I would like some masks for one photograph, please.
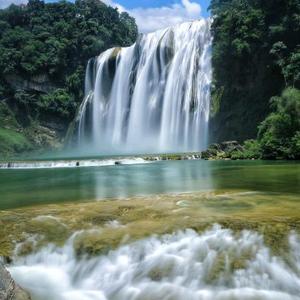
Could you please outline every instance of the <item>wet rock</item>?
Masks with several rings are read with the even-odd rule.
[[[36,125],[35,127],[31,128],[31,130],[27,130],[27,135],[34,144],[39,147],[46,148],[59,149],[62,145],[62,143],[56,131],[40,125]]]
[[[239,151],[243,151],[243,147],[236,141],[229,141],[221,143],[221,149],[225,152]]]
[[[209,148],[209,149],[214,150],[220,151],[221,149],[221,145],[216,143],[214,143],[210,145]]]
[[[219,151],[214,148],[210,148],[210,146],[207,150],[202,152],[201,154],[201,158],[204,159],[209,160],[207,159],[215,158],[217,156],[218,152]]]
[[[29,300],[31,299],[30,295],[15,283],[10,274],[4,267],[0,262],[0,299],[3,300]]]
[[[224,150],[230,148],[228,147],[237,146],[238,144],[238,142],[236,141],[225,141],[220,144],[220,146],[222,147],[220,148]]]
[[[218,159],[216,160],[223,159],[225,160],[232,159],[232,155],[236,152],[243,152],[244,148],[236,141],[226,141],[219,144],[215,143],[210,145],[207,150],[202,152],[201,155],[202,159],[208,160],[211,159]]]

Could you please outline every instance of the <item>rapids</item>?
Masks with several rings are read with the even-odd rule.
[[[167,299],[212,300],[265,299],[279,300],[300,299],[300,239],[295,233],[291,233],[289,239],[289,251],[286,255],[286,259],[272,255],[270,250],[265,246],[261,235],[250,231],[243,231],[239,234],[235,234],[231,231],[216,225],[200,235],[192,230],[181,231],[159,237],[155,236],[126,245],[95,258],[76,258],[73,248],[73,243],[79,233],[74,234],[62,249],[50,245],[35,253],[23,258],[18,258],[10,268],[13,277],[19,284],[30,291],[36,300],[102,300],[107,299],[148,300]]]
[[[96,159],[91,159],[69,160],[71,159],[65,160],[59,160],[31,161],[9,162],[0,162],[0,169],[46,169],[67,168],[90,167],[100,167],[117,165],[121,165],[144,164],[150,162],[138,157],[129,157],[127,158],[118,158]]]

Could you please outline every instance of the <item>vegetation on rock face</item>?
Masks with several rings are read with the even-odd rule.
[[[17,151],[19,152],[28,151],[32,149],[32,145],[24,135],[13,130],[8,129],[0,128],[0,144],[1,152],[5,155]]]
[[[134,20],[126,13],[119,13],[117,9],[107,6],[99,0],[77,0],[73,3],[65,1],[54,3],[45,3],[41,0],[29,0],[28,4],[19,6],[13,5],[6,9],[0,11],[0,102],[14,113],[15,120],[21,128],[28,127],[34,121],[53,130],[65,133],[67,126],[74,117],[77,108],[83,97],[85,67],[89,58],[99,55],[103,51],[114,46],[127,46],[133,43],[137,36],[137,27]],[[6,121],[1,116],[0,127],[6,126]],[[14,152],[22,149],[13,147]],[[61,128],[56,129],[58,123]]]
[[[256,137],[259,123],[266,119],[260,126],[258,138],[262,148],[262,157],[269,158],[294,158],[299,144],[299,123],[295,122],[295,118],[300,118],[299,110],[293,111],[292,107],[299,106],[300,70],[300,0],[212,0],[211,9],[214,19],[212,30],[214,36],[213,47],[213,57],[214,79],[212,91],[213,114],[211,130],[214,141],[233,140],[241,141]],[[269,103],[271,97],[275,103],[275,111],[267,118],[272,108]],[[287,89],[280,98],[273,98],[272,97],[280,95],[284,89]]]
[[[14,116],[13,112],[9,109],[5,103],[0,102],[0,118],[1,122],[0,125],[0,152],[3,156],[7,156],[11,153],[16,151],[21,152],[32,150],[32,144],[28,139],[23,133]]]
[[[207,159],[291,159],[300,159],[300,90],[293,88],[286,88],[280,97],[275,97],[271,98],[271,106],[273,110],[259,126],[258,136],[257,140],[246,140],[242,146],[237,143],[239,142],[227,142],[220,144],[212,144],[206,151],[202,152],[202,158]]]
[[[300,90],[289,88],[284,91],[281,97],[274,97],[271,102],[275,109],[261,124],[259,127],[259,134],[258,138],[260,145],[262,157],[268,159],[300,159]]]

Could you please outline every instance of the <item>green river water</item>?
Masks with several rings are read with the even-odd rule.
[[[229,190],[259,191],[269,193],[286,193],[300,195],[300,163],[296,162],[234,161],[218,161],[188,160],[186,161],[163,161],[151,163],[114,166],[88,167],[80,168],[36,169],[0,169],[0,209],[10,209],[30,205],[97,200],[108,198],[122,198],[143,195],[210,191]]]
[[[16,282],[30,293],[33,300],[130,300],[190,299],[195,300],[300,300],[300,162],[244,161],[215,161],[187,160],[183,161],[164,161],[126,165],[114,165],[114,160],[111,166],[37,169],[0,169],[0,257],[3,261],[10,262],[7,266]]]

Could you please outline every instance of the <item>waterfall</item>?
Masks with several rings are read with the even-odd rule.
[[[159,152],[198,151],[206,147],[209,115],[211,73],[211,47],[210,20],[201,20],[185,23],[149,34],[141,35],[136,43],[130,47],[109,49],[96,58],[90,60],[87,67],[85,85],[85,98],[79,109],[77,137],[79,146],[105,152]]]

